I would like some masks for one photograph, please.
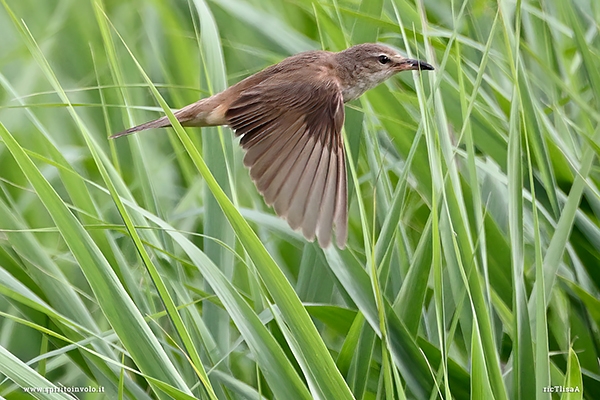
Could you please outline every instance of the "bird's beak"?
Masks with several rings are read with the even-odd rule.
[[[434,70],[434,67],[427,63],[426,62],[414,59],[404,59],[399,63],[398,64],[398,69],[402,71],[403,70]]]

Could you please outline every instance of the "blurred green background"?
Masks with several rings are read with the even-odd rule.
[[[83,399],[546,399],[600,399],[600,202],[598,156],[600,149],[600,3],[594,0],[415,0],[125,0],[1,0],[0,19],[0,399],[69,398],[65,393],[26,393],[26,388],[103,387],[105,392],[79,394]],[[164,114],[164,102],[175,109],[207,96],[297,52],[318,49],[338,51],[363,42],[381,42],[437,67],[432,73],[401,73],[346,106],[345,132],[349,187],[349,242],[345,251],[308,242],[265,206],[242,163],[243,153],[229,128],[151,130],[110,142],[109,135]],[[557,385],[575,392],[556,393]]]

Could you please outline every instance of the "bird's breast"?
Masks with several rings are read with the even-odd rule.
[[[343,101],[345,103],[354,100],[358,98],[366,91],[370,89],[364,82],[360,82],[342,89]]]
[[[361,96],[365,92],[376,87],[394,74],[387,71],[379,71],[377,72],[362,73],[350,83],[342,86],[343,101],[346,102],[354,100]]]

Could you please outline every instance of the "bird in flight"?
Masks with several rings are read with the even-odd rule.
[[[405,58],[393,49],[379,44],[366,43],[353,46],[340,52],[314,51],[299,53],[246,78],[222,92],[193,103],[173,113],[182,126],[199,127],[229,125],[240,138],[240,144],[245,151],[244,165],[249,168],[251,177],[265,201],[281,217],[285,218],[294,230],[301,229],[304,236],[311,242],[317,237],[319,245],[323,248],[330,246],[334,225],[338,248],[344,248],[347,240],[347,183],[344,146],[341,131],[344,121],[344,103],[355,99],[399,72],[407,70],[434,70],[431,65],[422,61]],[[112,135],[111,139],[148,129],[172,126],[165,116]]]

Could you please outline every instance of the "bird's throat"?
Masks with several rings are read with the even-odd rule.
[[[349,83],[342,86],[343,101],[346,102],[354,100],[361,96],[364,93],[369,90],[374,88],[389,78],[392,74],[386,72],[372,73],[364,73],[357,76]]]

